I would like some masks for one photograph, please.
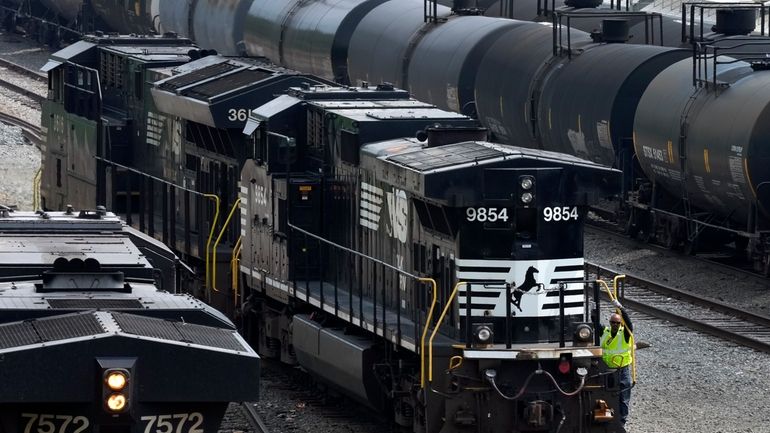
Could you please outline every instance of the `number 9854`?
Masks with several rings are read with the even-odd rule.
[[[554,221],[556,222],[561,221],[578,220],[578,211],[577,207],[563,206],[565,207],[547,207],[543,208],[543,215],[544,221]]]

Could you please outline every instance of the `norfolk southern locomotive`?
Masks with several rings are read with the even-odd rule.
[[[395,97],[398,90],[313,87],[296,89],[252,111],[246,130],[254,137],[255,157],[247,161],[242,173],[241,194],[242,239],[240,265],[248,301],[244,308],[245,329],[259,344],[260,353],[299,365],[376,409],[391,409],[397,423],[416,432],[623,432],[613,414],[619,386],[612,372],[604,367],[584,291],[583,226],[589,203],[619,190],[619,172],[572,156],[481,141],[483,130],[462,127],[463,119]],[[425,121],[435,124],[414,138],[386,139]]]
[[[753,29],[757,7],[744,5],[717,13],[716,35],[699,26],[690,27],[685,36],[697,49],[687,51],[653,46],[620,44],[628,39],[623,19],[603,23],[604,30],[590,34],[575,29],[580,20],[566,11],[557,11],[551,25],[480,16],[453,14],[449,8],[412,0],[378,0],[329,2],[296,0],[258,0],[202,1],[154,0],[135,2],[130,11],[109,1],[93,1],[100,15],[114,28],[131,31],[172,31],[192,37],[199,45],[232,55],[264,56],[277,64],[344,83],[389,82],[438,107],[476,115],[497,141],[568,153],[618,168],[624,171],[625,226],[629,232],[690,252],[731,241],[750,257],[756,270],[770,274],[770,177],[764,123],[770,96],[765,93],[768,77],[766,39],[741,39]],[[699,3],[688,6],[686,20],[702,18],[713,6]],[[652,18],[636,25],[636,17],[626,17],[637,29],[650,27]],[[669,19],[666,23],[667,35],[676,34]],[[719,35],[732,37],[733,42],[718,42]],[[751,95],[751,104],[744,104],[745,95]],[[637,31],[636,41],[646,39]],[[569,2],[581,6],[590,2]]]
[[[167,431],[198,433],[216,432],[229,402],[254,401],[258,395],[259,358],[221,313],[188,295],[177,292],[176,257],[167,247],[125,225],[113,214],[101,210],[42,213],[14,212],[4,207],[0,212],[0,405],[0,432],[120,433]]]

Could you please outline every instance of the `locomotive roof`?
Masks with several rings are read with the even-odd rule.
[[[207,56],[200,59],[175,68],[174,75],[157,82],[153,86],[152,93],[156,106],[163,112],[217,128],[242,128],[245,123],[245,110],[273,98],[274,94],[284,92],[288,86],[297,85],[304,81],[323,82],[323,80],[277,67],[267,62],[256,59],[229,58],[218,56]],[[234,116],[232,110],[244,112],[244,117]]]
[[[122,56],[135,58],[148,63],[155,62],[186,61],[190,58],[188,54],[192,46],[189,39],[177,38],[122,36],[115,35],[107,37],[101,37],[93,36],[85,38],[52,54],[48,62],[40,69],[45,73],[56,68],[67,62],[82,64],[92,63],[96,61],[98,49],[108,50]]]
[[[569,155],[535,149],[524,148],[479,141],[469,141],[433,147],[427,147],[416,139],[408,138],[373,143],[362,147],[361,166],[382,182],[395,184],[419,196],[439,201],[451,200],[454,205],[467,206],[477,204],[482,196],[485,175],[488,171],[527,170],[562,170],[561,182],[568,180],[569,187],[560,191],[565,201],[575,204],[586,204],[619,192],[621,171]]]
[[[52,212],[48,213],[14,212],[3,211],[0,215],[0,277],[17,271],[18,266],[33,268],[50,268],[57,258],[76,259],[97,258],[103,266],[116,267],[147,268],[152,267],[127,234],[120,219],[112,213],[86,212]]]
[[[409,138],[375,143],[363,147],[362,151],[407,168],[424,173],[460,169],[472,165],[479,165],[510,160],[551,161],[569,165],[588,167],[595,170],[618,171],[608,167],[570,155],[549,151],[484,142],[464,142],[428,148],[421,146],[417,147],[418,140]]]

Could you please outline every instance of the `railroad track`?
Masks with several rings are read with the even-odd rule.
[[[14,62],[10,61],[6,59],[0,58],[0,67],[4,67],[20,74],[36,80],[40,82],[46,83],[48,79],[47,75],[40,72],[29,69],[25,67]]]
[[[43,144],[43,139],[42,132],[39,126],[35,125],[13,116],[2,112],[0,112],[0,122],[9,124],[20,127],[24,137],[39,148]]]
[[[764,352],[770,353],[770,317],[755,314],[730,306],[718,301],[702,297],[637,276],[627,274],[619,295],[623,304],[637,311],[656,317],[745,346]],[[597,278],[611,278],[621,273],[619,271],[592,263],[586,261],[586,267],[589,272],[593,270]]]
[[[588,229],[612,236],[617,239],[637,245],[642,245],[646,248],[659,251],[665,254],[670,254],[678,256],[689,256],[686,254],[653,242],[646,242],[641,240],[633,239],[619,231],[617,224],[597,221],[592,221],[588,219]],[[697,254],[689,255],[692,259],[716,266],[734,273],[738,273],[755,277],[768,278],[762,273],[742,266],[732,265],[726,260],[730,254],[735,252],[726,250],[722,253],[718,254]],[[603,218],[604,216],[592,209],[593,212]]]
[[[254,403],[249,402],[245,402],[241,404],[241,411],[244,415],[252,427],[253,431],[256,433],[268,433],[268,430],[261,417],[256,411]]]
[[[13,62],[0,58],[0,67],[5,68],[25,77],[40,82],[47,83],[47,76],[41,74],[41,73],[26,68]],[[46,99],[46,95],[42,95],[8,80],[0,78],[0,86],[4,87],[14,92],[25,96],[38,103],[40,103]]]

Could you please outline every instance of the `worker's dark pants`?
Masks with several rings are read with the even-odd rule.
[[[629,408],[631,393],[631,370],[630,365],[622,368],[618,369],[621,391],[619,397],[620,421],[625,425],[629,412]]]

